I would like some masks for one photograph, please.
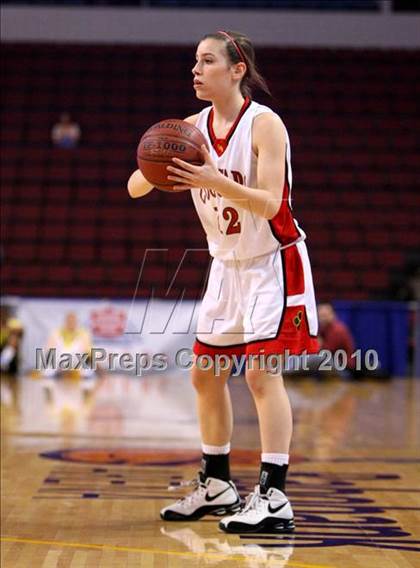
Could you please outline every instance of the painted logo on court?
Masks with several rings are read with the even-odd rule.
[[[402,486],[402,477],[395,473],[357,473],[357,464],[348,465],[349,473],[332,473],[308,471],[310,460],[300,460],[306,467],[300,471],[296,464],[290,473],[288,481],[288,493],[295,511],[296,531],[290,535],[240,535],[241,542],[258,546],[271,551],[275,549],[335,547],[350,546],[420,552],[420,540],[414,540],[411,533],[400,524],[396,517],[400,511],[418,512],[420,508],[413,506],[407,497],[419,489]],[[185,493],[180,489],[168,494],[168,485],[176,486],[194,475],[200,459],[199,453],[191,450],[167,451],[121,449],[117,450],[91,450],[64,450],[40,454],[45,458],[80,464],[75,468],[68,463],[61,463],[51,471],[34,497],[36,499],[97,499],[168,500],[180,497]],[[259,459],[259,451],[238,451],[231,457],[235,465],[232,471],[233,478],[242,497],[253,490],[257,475],[255,465]],[[197,534],[197,539],[205,543],[206,539]],[[380,502],[375,499],[375,492],[381,495]],[[391,497],[384,503],[384,495]],[[397,501],[395,495],[402,497]]]
[[[108,465],[132,465],[130,466],[155,465],[166,466],[199,464],[201,457],[201,453],[196,450],[162,450],[123,448],[109,449],[100,449],[82,448],[80,449],[64,449],[41,453],[39,457],[55,460],[78,463]],[[241,465],[258,466],[260,461],[260,452],[255,450],[248,450],[236,449],[231,452],[232,461],[237,465]],[[292,459],[292,463],[300,463],[304,459],[300,456],[295,454]]]

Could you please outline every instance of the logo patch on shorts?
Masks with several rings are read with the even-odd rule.
[[[299,329],[302,322],[303,314],[303,313],[301,310],[297,312],[297,313],[293,319],[293,322],[296,328]]]

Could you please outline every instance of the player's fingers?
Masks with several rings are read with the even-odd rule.
[[[171,172],[176,173],[182,174],[183,175],[189,173],[189,172],[185,171],[187,170],[177,168],[173,166],[167,166],[166,169]]]
[[[188,185],[175,185],[172,187],[176,190],[187,190],[191,189],[191,185],[190,184]]]
[[[187,181],[190,183],[188,179],[184,177],[172,176],[167,176],[167,179],[171,181],[174,181],[182,183],[186,183]]]
[[[189,178],[194,175],[194,174],[185,170],[180,169],[169,166],[167,168],[168,172],[169,171],[173,174]]]
[[[184,169],[191,172],[195,172],[197,170],[197,166],[195,166],[178,158],[174,157],[172,159],[173,162],[180,166]],[[168,166],[169,169],[172,166]]]

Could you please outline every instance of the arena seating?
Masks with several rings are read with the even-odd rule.
[[[74,6],[75,4],[87,6],[135,6],[162,7],[171,8],[175,7],[200,9],[201,8],[215,8],[222,9],[231,8],[242,9],[246,8],[257,9],[261,9],[270,8],[275,9],[298,10],[355,11],[371,11],[380,9],[380,0],[332,0],[297,0],[119,0],[8,0],[4,0],[3,4],[48,5],[70,5]],[[393,3],[397,2],[401,2],[401,0],[393,0]]]
[[[178,297],[185,287],[188,298],[201,295],[209,259],[205,252],[182,256],[185,248],[206,248],[206,243],[188,192],[175,195],[154,191],[140,201],[128,198],[126,182],[135,165],[135,150],[141,133],[155,121],[171,116],[184,117],[201,108],[193,96],[190,70],[194,60],[192,47],[100,46],[4,44],[2,64],[3,101],[1,118],[2,264],[2,293],[32,296],[101,297],[131,297],[135,291],[143,296],[153,288],[156,295],[164,294],[180,261],[183,266],[170,293]],[[391,276],[403,267],[405,254],[419,247],[419,192],[418,103],[420,92],[414,76],[420,64],[418,51],[291,50],[266,48],[259,51],[260,66],[271,85],[275,100],[255,97],[278,110],[288,127],[292,142],[293,200],[297,218],[307,234],[318,299],[358,299],[387,297]],[[70,151],[51,147],[50,129],[62,111],[69,111],[82,127],[81,147]],[[170,254],[154,252],[138,280],[145,249],[168,249]]]

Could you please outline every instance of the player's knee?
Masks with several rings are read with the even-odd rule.
[[[216,376],[213,369],[203,369],[196,365],[194,365],[191,370],[191,380],[195,390],[199,393],[205,393],[209,395],[213,393],[216,394],[224,389],[226,382],[226,373],[222,373]]]
[[[197,392],[202,392],[207,391],[210,387],[209,383],[212,378],[212,374],[210,371],[201,369],[198,366],[194,365],[191,371],[191,377],[192,383],[194,387]]]
[[[259,370],[247,370],[246,375],[246,381],[249,388],[253,396],[259,398],[264,396],[266,390],[265,385],[264,377],[263,376],[263,372]]]
[[[262,398],[267,395],[270,380],[278,380],[282,381],[281,375],[275,375],[267,373],[265,370],[255,369],[248,369],[246,372],[246,381],[250,390],[254,398]]]

